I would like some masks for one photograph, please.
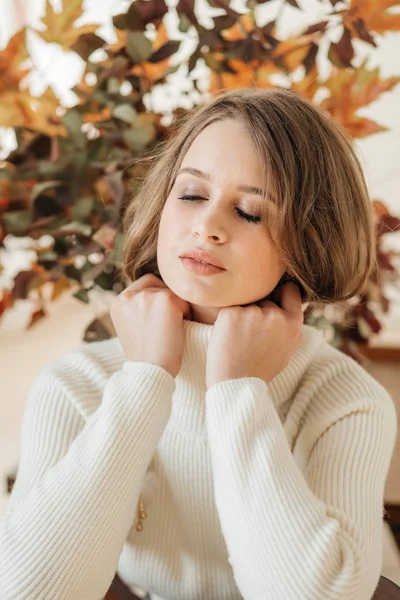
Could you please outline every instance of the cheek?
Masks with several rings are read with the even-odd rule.
[[[166,204],[161,214],[159,225],[158,237],[161,244],[168,239],[168,234],[170,230],[173,223],[173,219],[171,218],[169,206]]]
[[[275,251],[273,247],[263,239],[256,244],[254,237],[247,245],[247,250],[243,252],[242,256],[248,270],[249,276],[253,277],[255,281],[264,281],[276,277],[281,271],[282,267]]]
[[[158,231],[157,250],[159,257],[167,256],[170,251],[175,249],[182,239],[182,237],[179,232],[179,219],[177,218],[176,211],[170,205],[166,204],[161,214]]]

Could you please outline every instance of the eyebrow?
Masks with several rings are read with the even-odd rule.
[[[209,174],[202,171],[196,168],[190,167],[185,167],[180,169],[176,176],[182,174],[187,173],[207,181],[211,183],[211,177]],[[237,187],[238,190],[243,192],[261,196],[264,197],[265,195],[262,189],[252,186],[243,184],[239,184]],[[276,202],[273,197],[269,196],[269,198],[272,202]]]

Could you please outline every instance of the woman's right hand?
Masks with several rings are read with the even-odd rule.
[[[162,280],[153,274],[146,274],[138,279],[128,286],[111,302],[110,315],[118,337],[121,343],[127,360],[145,362],[161,366],[175,378],[181,367],[183,353],[184,335],[183,319],[190,320],[192,315],[190,304],[173,293]]]

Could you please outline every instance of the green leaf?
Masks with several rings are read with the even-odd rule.
[[[112,77],[108,79],[107,84],[107,93],[111,95],[115,94],[119,94],[120,90],[120,83],[117,77]],[[107,103],[108,98],[104,96],[104,103]]]
[[[78,200],[74,206],[72,206],[70,214],[71,219],[78,221],[84,221],[92,212],[95,205],[96,199],[93,197],[83,197],[78,199]]]
[[[138,114],[136,110],[129,104],[121,104],[116,106],[112,113],[114,117],[127,123],[131,125],[137,120]]]
[[[59,228],[61,230],[65,230],[69,232],[70,230],[74,232],[80,233],[86,236],[90,236],[92,232],[92,228],[87,224],[81,223],[77,221],[73,221],[67,223]]]
[[[87,304],[89,304],[89,296],[88,291],[84,288],[82,288],[73,294],[71,295],[74,297]]]
[[[2,217],[4,224],[6,233],[17,235],[18,234],[25,233],[29,226],[33,221],[33,216],[30,211],[21,210],[17,211],[13,211],[5,212]]]
[[[57,261],[59,255],[55,252],[50,250],[51,251],[48,251],[38,252],[38,260],[42,262],[45,261]]]
[[[151,56],[152,52],[152,42],[141,32],[135,31],[131,31],[127,33],[127,38],[126,49],[128,54],[134,62],[139,63],[147,60]]]
[[[51,177],[55,177],[60,175],[61,167],[59,163],[45,160],[41,160],[36,165],[36,176]]]
[[[35,202],[33,201],[44,191],[48,189],[53,189],[53,188],[63,184],[64,182],[58,180],[54,180],[52,181],[47,181],[38,183],[32,188],[31,195],[31,202]]]
[[[146,126],[141,126],[139,127],[131,128],[121,132],[124,140],[130,148],[136,152],[140,152],[145,149],[148,144],[154,139],[155,132],[154,127]]]
[[[87,139],[85,134],[81,131],[82,123],[82,119],[80,113],[75,109],[69,109],[63,116],[61,120],[64,126],[66,127],[75,146],[82,148],[86,145]]]
[[[114,238],[113,249],[110,256],[110,260],[112,260],[114,264],[119,265],[117,264],[122,264],[123,256],[123,252],[125,236],[123,232],[117,232]]]
[[[183,33],[187,33],[187,32],[192,25],[192,24],[188,18],[185,14],[181,14],[181,16],[179,24],[179,31]]]

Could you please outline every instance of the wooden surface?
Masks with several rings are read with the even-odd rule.
[[[400,587],[388,579],[383,576],[381,576],[376,590],[371,600],[400,600]],[[136,595],[132,593],[116,574],[112,584],[110,587],[104,600],[140,600]]]
[[[382,384],[391,396],[394,402],[397,412],[398,430],[400,431],[400,348],[367,348],[359,346],[360,350],[370,361],[366,369],[370,374]],[[385,487],[384,499],[386,504],[400,505],[400,433],[398,433]]]

